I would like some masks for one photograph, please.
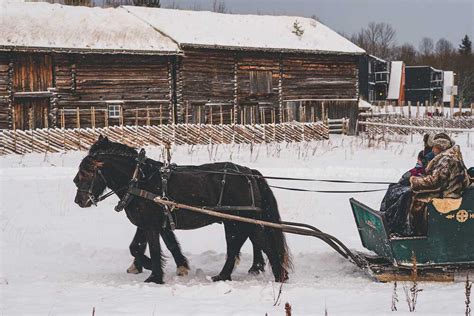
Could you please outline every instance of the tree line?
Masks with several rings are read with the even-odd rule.
[[[469,104],[474,101],[474,55],[472,51],[472,42],[467,34],[455,45],[445,38],[441,38],[436,41],[431,38],[427,37],[422,38],[417,47],[409,43],[398,45],[396,41],[396,31],[390,24],[382,22],[378,23],[370,22],[367,27],[363,28],[358,32],[348,37],[352,42],[366,50],[367,53],[384,59],[388,61],[397,60],[404,61],[409,66],[428,65],[438,69],[447,70],[451,70],[455,72],[455,82],[458,86],[458,100],[464,104]]]

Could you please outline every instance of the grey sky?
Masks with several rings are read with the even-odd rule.
[[[457,47],[465,33],[474,39],[474,0],[327,0],[224,0],[227,7],[232,13],[251,13],[296,15],[309,17],[315,15],[324,23],[334,29],[349,35],[356,32],[367,25],[370,21],[390,23],[397,30],[397,43],[401,44],[406,42],[413,43],[417,48],[420,40],[425,36],[433,38],[435,41],[442,37],[446,38]],[[173,2],[182,8],[195,7],[202,9],[210,9],[214,0],[174,0]],[[161,0],[164,7],[171,4],[173,0]]]

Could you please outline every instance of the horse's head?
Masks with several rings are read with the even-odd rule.
[[[107,185],[101,170],[104,164],[104,163],[89,155],[84,158],[81,162],[77,173],[73,181],[77,187],[77,191],[75,199],[75,203],[84,208],[89,207],[96,203],[99,197],[105,189]]]
[[[101,194],[102,194],[107,186],[114,190],[128,183],[136,163],[135,160],[137,153],[135,149],[125,145],[109,141],[107,137],[100,135],[98,141],[91,146],[89,153],[81,162],[77,173],[74,179],[74,182],[77,188],[75,203],[84,208],[97,203]]]

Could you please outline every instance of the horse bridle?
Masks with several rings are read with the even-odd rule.
[[[87,193],[89,201],[94,205],[97,206],[97,203],[101,201],[115,193],[114,191],[111,191],[106,194],[99,197],[96,197],[93,192],[93,190],[96,180],[98,174],[106,186],[107,187],[108,186],[107,181],[99,168],[97,168],[94,173],[92,180],[88,189],[87,190],[82,188],[78,187],[77,191]]]

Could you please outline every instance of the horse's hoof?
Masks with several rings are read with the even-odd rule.
[[[216,276],[215,276],[211,278],[213,282],[222,281],[231,281],[231,277],[230,276],[226,276],[218,275]]]
[[[261,265],[259,264],[257,265],[253,265],[248,271],[249,274],[256,275],[260,274],[261,271],[263,274],[264,270],[265,272],[264,265]]]
[[[143,282],[148,283],[164,284],[162,277],[158,277],[152,274],[153,275],[151,275]]]
[[[177,268],[177,272],[176,272],[178,276],[187,276],[189,272],[189,267],[185,266],[180,266],[178,267]]]
[[[131,265],[127,270],[127,273],[134,274],[139,274],[143,272],[143,268],[141,267],[137,267],[133,261]]]
[[[284,283],[289,280],[288,274],[289,273],[285,272],[280,275],[281,276],[275,277],[275,281],[280,283]]]

